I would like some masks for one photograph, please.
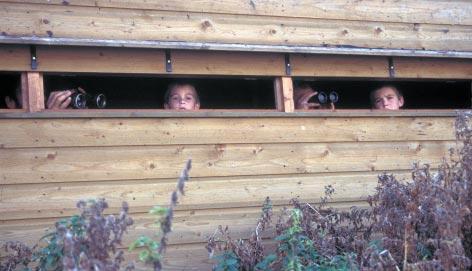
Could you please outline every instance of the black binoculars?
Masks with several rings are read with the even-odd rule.
[[[332,91],[328,93],[321,91],[320,90],[316,96],[315,94],[315,101],[316,101],[320,104],[334,103],[338,102],[339,98],[338,92]]]
[[[102,109],[106,107],[107,104],[107,100],[105,95],[101,93],[95,94],[91,94],[87,93],[81,88],[76,88],[71,96],[71,105],[72,107],[77,109],[94,108]]]

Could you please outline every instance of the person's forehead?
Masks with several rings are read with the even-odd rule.
[[[383,96],[392,94],[395,95],[396,95],[396,94],[395,90],[389,87],[385,87],[380,89],[375,92],[375,97]]]
[[[189,95],[194,95],[194,97],[196,93],[195,91],[191,86],[187,85],[182,85],[184,86],[178,86],[172,89],[171,94],[172,95],[180,94]]]

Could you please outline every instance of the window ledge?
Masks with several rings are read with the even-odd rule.
[[[430,110],[405,110],[393,111],[371,110],[337,110],[333,111],[329,110],[298,111],[289,113],[270,110],[202,110],[190,112],[180,112],[156,109],[156,110],[143,109],[139,110],[125,110],[121,109],[117,110],[112,109],[100,110],[67,110],[47,111],[29,113],[22,110],[10,110],[2,109],[0,112],[0,119],[45,118],[235,118],[240,117],[244,118],[249,117],[253,118],[278,117],[375,117],[455,117],[460,110],[450,109]]]

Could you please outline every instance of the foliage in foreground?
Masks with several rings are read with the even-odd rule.
[[[292,199],[290,209],[285,208],[279,216],[275,225],[275,235],[272,239],[276,244],[275,254],[266,252],[259,231],[269,226],[272,214],[269,198],[265,201],[261,218],[248,240],[233,240],[230,236],[228,228],[219,227],[218,231],[208,239],[207,248],[211,257],[217,252],[215,270],[387,270],[468,270],[472,263],[472,144],[471,113],[461,113],[456,120],[456,137],[464,144],[456,160],[444,161],[437,171],[433,172],[428,165],[423,166],[415,165],[409,182],[398,181],[394,176],[385,174],[380,176],[375,194],[368,199],[371,209],[361,209],[354,207],[349,211],[341,211],[325,207],[327,201],[335,191],[330,186],[326,187],[325,196],[317,207]]]
[[[118,248],[122,245],[122,238],[134,221],[128,214],[129,207],[127,203],[123,201],[120,213],[116,215],[105,215],[104,212],[108,205],[104,198],[99,200],[80,201],[76,204],[81,214],[56,222],[54,231],[42,237],[39,244],[31,248],[19,242],[8,242],[2,247],[7,255],[1,255],[0,271],[22,270],[27,271],[33,270],[30,266],[35,265],[34,270],[48,271],[55,271],[64,270],[68,271],[85,270],[92,270],[115,271],[122,269],[127,270],[133,270],[135,265],[129,264],[123,267],[124,259],[124,252]],[[139,247],[144,248],[139,255],[140,260],[153,263],[154,270],[160,270],[162,266],[161,259],[167,244],[167,236],[171,230],[173,215],[173,210],[177,203],[179,195],[184,195],[184,186],[189,177],[188,173],[191,167],[191,161],[189,160],[178,181],[176,190],[172,193],[170,206],[166,208],[155,206],[150,212],[158,217],[156,224],[160,225],[160,230],[157,234],[160,238],[159,243],[151,238],[142,236],[131,245],[130,250]]]
[[[124,259],[122,251],[118,250],[118,246],[121,245],[122,238],[129,226],[133,224],[133,220],[128,216],[128,205],[124,201],[119,215],[104,215],[104,210],[109,206],[103,198],[98,200],[80,201],[76,204],[80,210],[80,214],[58,221],[55,225],[55,230],[41,238],[41,243],[32,249],[18,242],[8,242],[5,246],[7,252],[12,252],[7,255],[5,263],[0,264],[0,270],[15,270],[21,266],[23,270],[32,270],[29,266],[31,262],[36,264],[35,270],[118,270]]]
[[[143,262],[152,264],[153,270],[158,271],[162,269],[162,256],[167,246],[168,235],[172,229],[172,225],[174,209],[177,206],[179,197],[184,195],[184,189],[186,181],[189,179],[189,172],[191,168],[191,160],[188,160],[185,167],[178,180],[175,190],[172,192],[169,207],[155,206],[149,212],[156,217],[155,224],[159,229],[157,233],[155,234],[159,241],[154,240],[154,238],[146,236],[141,236],[130,245],[129,250],[131,251],[137,248],[142,248],[138,258]]]

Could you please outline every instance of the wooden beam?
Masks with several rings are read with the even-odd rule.
[[[249,52],[234,52],[183,50],[173,50],[171,55],[172,57],[172,74],[210,75],[242,75],[265,76],[279,76],[284,74],[284,60],[282,54]]]
[[[276,107],[278,111],[287,112],[294,112],[293,88],[292,77],[279,77],[274,79],[274,87],[276,103]]]
[[[185,145],[198,144],[264,143],[329,142],[404,141],[431,141],[454,140],[454,117],[327,117],[292,118],[286,117],[272,118],[252,118],[248,117],[234,118],[167,118],[125,119],[121,118],[101,119],[93,118],[59,119],[0,119],[0,130],[2,134],[0,141],[1,148],[79,147],[84,146],[98,147],[109,146],[129,146],[181,144]],[[140,140],[129,140],[133,138]]]
[[[394,57],[393,62],[395,69],[395,78],[421,78],[444,79],[472,79],[472,59],[447,59],[425,58],[408,58],[406,57],[400,58]]]
[[[0,7],[0,24],[5,31],[4,36],[67,38],[126,40],[144,41],[149,40],[195,42],[284,45],[326,46],[343,47],[414,49],[419,50],[472,51],[472,26],[399,23],[298,18],[285,18],[281,24],[281,17],[222,14],[217,14],[131,9],[122,9],[91,7],[9,3],[1,2]]]
[[[151,74],[161,74],[165,73],[165,60],[164,51],[159,49],[131,48],[108,48],[86,47],[72,47],[50,46],[37,46],[37,55],[39,63],[38,71],[51,72],[84,72],[107,73],[128,73]]]
[[[22,45],[8,45],[0,44],[0,71],[30,71],[30,52],[28,46]]]
[[[379,172],[370,172],[352,173],[348,172],[341,174],[295,174],[291,175],[259,176],[255,175],[232,178],[223,177],[215,178],[194,178],[185,186],[186,197],[179,202],[178,210],[200,210],[220,208],[249,207],[259,206],[269,194],[274,204],[286,204],[288,194],[310,202],[317,202],[323,194],[325,186],[331,184],[337,191],[332,201],[354,201],[366,198],[368,194],[373,193],[377,184],[377,179]],[[0,212],[0,220],[10,220],[70,216],[77,211],[76,202],[82,199],[106,197],[110,208],[117,211],[121,206],[121,202],[126,201],[132,204],[132,213],[145,213],[155,205],[166,205],[175,186],[175,181],[171,179],[147,181],[137,180],[117,181],[112,184],[105,182],[43,184],[32,184],[10,185],[3,190],[8,192],[3,194]],[[396,177],[408,177],[408,172],[395,172]]]
[[[22,108],[27,110],[27,112],[37,112],[41,111],[45,109],[44,96],[44,86],[42,73],[36,72],[25,72],[21,74],[21,82],[22,104]]]
[[[343,0],[319,1],[315,2],[308,0],[285,0],[282,6],[279,0],[260,0],[256,2],[235,0],[205,1],[199,1],[189,2],[185,0],[162,1],[158,0],[136,0],[132,1],[128,0],[67,0],[68,6],[84,6],[106,8],[139,9],[168,11],[199,12],[245,15],[290,17],[321,19],[354,20],[406,23],[423,23],[457,25],[472,25],[472,7],[469,2],[458,0],[418,0],[414,1],[402,0],[367,1],[363,2]],[[31,3],[44,4],[45,0],[1,0],[0,2]],[[55,5],[64,5],[64,0],[48,0],[46,4]]]
[[[0,176],[3,184],[105,181],[139,179],[178,178],[183,162],[191,156],[193,160],[192,177],[203,177],[244,176],[256,171],[258,175],[273,174],[317,173],[340,172],[389,171],[410,169],[413,162],[418,161],[436,166],[449,153],[449,149],[457,146],[456,141],[434,141],[394,142],[387,141],[383,142],[296,143],[244,144],[173,145],[157,146],[138,146],[92,147],[3,149],[0,153]]]
[[[127,119],[146,118],[177,118],[181,119],[210,118],[279,118],[289,116],[284,112],[278,112],[274,110],[205,110],[201,109],[195,112],[180,112],[158,109],[134,109],[130,110],[120,109],[112,109],[102,110],[98,109],[76,110],[65,110],[45,111],[33,113],[25,113],[5,109],[0,111],[0,119],[61,119],[68,118],[72,119],[89,118],[123,118]],[[362,109],[336,109],[336,111],[326,110],[296,111],[290,114],[290,118],[299,118],[356,117],[379,117],[383,118],[402,117],[451,117],[453,118],[457,116],[457,110],[449,109],[427,109],[421,110],[407,109],[389,112],[380,110]]]
[[[387,57],[357,56],[324,55],[293,54],[292,53],[291,58],[293,76],[338,77],[365,77],[386,78],[389,76],[388,69],[388,61]]]

